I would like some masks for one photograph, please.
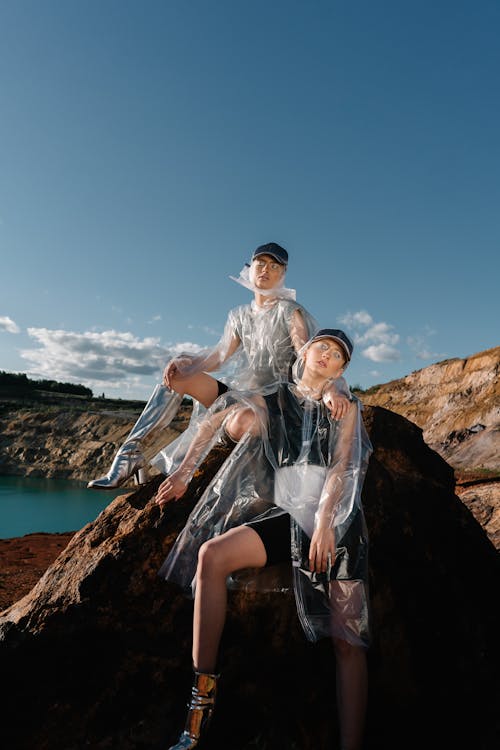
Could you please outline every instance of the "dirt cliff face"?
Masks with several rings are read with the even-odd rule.
[[[108,470],[116,451],[123,442],[142,410],[82,412],[58,407],[41,410],[33,409],[14,409],[4,411],[0,418],[0,474],[11,475],[88,480],[104,473]],[[184,428],[190,408],[186,405],[180,411],[178,416],[159,437],[159,445],[166,445]]]
[[[464,359],[452,359],[431,365],[398,380],[389,382],[361,395],[362,401],[367,404],[382,406],[404,416],[422,428],[424,440],[453,466],[470,471],[483,470],[500,473],[500,346]]]
[[[500,549],[500,346],[464,359],[453,359],[434,364],[400,379],[387,383],[359,395],[364,404],[383,406],[407,418],[422,428],[424,440],[454,468],[457,482],[456,492],[481,524],[496,547]]]

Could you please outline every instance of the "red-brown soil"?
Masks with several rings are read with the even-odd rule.
[[[67,545],[75,532],[65,533],[34,533],[19,537],[4,539],[0,539],[0,611],[6,608],[29,592],[51,564]]]

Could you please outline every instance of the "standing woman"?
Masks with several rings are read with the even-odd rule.
[[[312,641],[331,635],[336,657],[337,691],[342,750],[360,750],[366,706],[367,684],[366,649],[369,643],[367,572],[368,542],[360,495],[372,447],[361,420],[361,406],[356,400],[341,421],[333,421],[322,399],[326,388],[342,374],[352,355],[352,343],[342,330],[321,329],[303,346],[294,367],[294,382],[271,385],[259,395],[230,392],[220,397],[206,416],[181,465],[159,488],[157,501],[160,505],[182,496],[195,469],[221,435],[234,441],[236,446],[199,501],[159,573],[194,593],[193,642],[194,685],[185,728],[173,750],[195,748],[214,708],[218,651],[226,616],[227,586],[252,574],[258,586],[258,570],[267,567],[276,571],[275,589],[284,588],[279,579],[281,562],[291,564],[298,615],[307,638]]]

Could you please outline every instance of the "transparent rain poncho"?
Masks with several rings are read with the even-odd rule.
[[[265,387],[259,395],[251,392],[228,392],[219,397],[207,413],[176,475],[186,483],[217,442],[226,442],[232,430],[232,420],[243,417],[248,427],[204,492],[161,568],[158,575],[178,584],[187,592],[193,591],[199,548],[203,542],[236,526],[289,513],[290,527],[290,562],[257,569],[238,571],[228,579],[228,586],[250,589],[283,591],[293,585],[299,618],[307,638],[312,641],[329,636],[341,638],[356,645],[367,646],[369,642],[367,568],[368,539],[361,501],[361,490],[372,448],[362,421],[360,401],[355,400],[343,420],[333,421],[322,400],[312,399],[299,383],[276,382]],[[328,573],[313,573],[309,570],[308,555],[310,537],[316,524],[326,522],[335,530],[336,558]]]
[[[314,317],[295,301],[295,290],[281,286],[263,291],[254,285],[252,277],[252,267],[244,266],[238,278],[230,277],[247,288],[270,299],[259,307],[255,301],[238,307],[229,312],[223,335],[215,347],[197,353],[183,352],[175,358],[177,373],[181,379],[206,371],[223,382],[231,389],[258,391],[271,383],[288,382],[291,378],[291,369],[298,351],[319,327]],[[207,410],[195,400],[189,426],[180,436],[156,455],[151,463],[164,474],[170,473],[178,466],[195,434],[197,426]],[[349,396],[349,389],[341,377],[336,383],[338,392]]]
[[[291,366],[298,351],[318,327],[313,317],[295,301],[295,290],[280,286],[265,290],[255,287],[252,277],[253,269],[245,264],[238,278],[231,278],[253,292],[257,292],[267,299],[261,307],[254,302],[237,307],[229,312],[223,335],[215,347],[203,350],[195,354],[187,352],[180,353],[175,359],[177,371],[180,378],[203,372],[210,372],[234,389],[257,389],[271,382],[289,379]]]

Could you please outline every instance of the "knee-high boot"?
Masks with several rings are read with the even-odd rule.
[[[190,750],[198,745],[201,737],[207,728],[213,713],[216,694],[217,682],[219,675],[209,674],[195,671],[190,703],[188,705],[188,712],[184,730],[181,734],[177,743],[169,748],[169,750]]]
[[[147,457],[147,450],[155,441],[159,431],[168,426],[177,413],[183,397],[175,391],[171,391],[159,383],[155,388],[143,411],[121,447],[117,453],[107,474],[88,483],[87,487],[93,489],[111,489],[118,488],[134,474],[137,482],[139,470],[146,470],[148,461],[154,454]]]

